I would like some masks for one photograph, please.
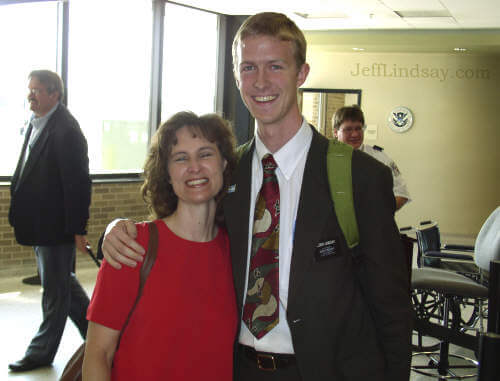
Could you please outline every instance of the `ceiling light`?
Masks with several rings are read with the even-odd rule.
[[[454,51],[459,52],[464,52],[468,50],[465,48],[456,47],[455,49],[454,47]]]
[[[365,49],[366,48],[353,47],[352,50],[357,51],[364,51]]]
[[[399,17],[404,18],[420,18],[427,17],[425,18],[432,17],[452,17],[448,10],[421,10],[415,11],[410,10],[406,11],[394,11]]]
[[[331,12],[311,13],[305,13],[295,12],[295,14],[303,18],[308,19],[341,19],[348,18],[348,17],[345,13],[337,12]]]

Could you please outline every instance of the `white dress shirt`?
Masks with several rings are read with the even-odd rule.
[[[279,324],[259,340],[248,329],[244,322],[242,322],[239,339],[240,343],[254,348],[258,351],[280,353],[294,353],[290,329],[286,320],[286,311],[288,298],[289,278],[295,223],[298,208],[304,169],[313,134],[311,129],[304,118],[301,127],[297,133],[278,151],[272,155],[278,166],[276,170],[280,193],[280,220],[279,243]],[[251,203],[250,207],[247,264],[250,260],[250,251],[251,247],[255,205],[262,183],[263,178],[262,159],[265,154],[270,153],[256,133],[255,138],[255,149],[252,160]],[[245,296],[248,282],[248,265],[246,266]]]
[[[32,129],[27,146],[25,152],[20,154],[23,154],[23,161],[21,169],[20,174],[23,172],[25,165],[33,147],[38,139],[41,133],[45,127],[48,121],[57,108],[59,103],[57,103],[47,114],[41,117],[37,117],[33,114],[31,118],[30,123],[32,125]]]

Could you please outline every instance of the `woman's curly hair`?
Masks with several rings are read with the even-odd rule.
[[[163,218],[172,214],[177,208],[178,198],[173,189],[168,171],[168,165],[172,147],[177,144],[177,131],[184,127],[188,127],[195,135],[199,134],[208,141],[216,144],[222,156],[227,162],[223,175],[223,185],[221,190],[215,198],[217,206],[216,219],[217,224],[223,224],[223,218],[221,202],[229,187],[232,173],[236,165],[235,144],[235,138],[229,122],[215,114],[207,114],[200,116],[188,111],[177,113],[162,124],[152,138],[149,150],[144,167],[144,182],[141,188],[142,196],[154,218]]]

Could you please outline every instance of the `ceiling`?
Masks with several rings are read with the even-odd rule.
[[[182,0],[174,2],[229,15],[248,15],[264,11],[273,11],[285,13],[306,33],[310,42],[328,45],[330,49],[337,51],[351,51],[354,47],[369,52],[429,52],[448,53],[456,48],[468,49],[457,54],[477,54],[500,55],[500,0],[306,0],[255,0],[248,2],[233,0]]]

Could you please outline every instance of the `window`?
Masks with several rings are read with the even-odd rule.
[[[173,114],[179,111],[189,110],[199,114],[215,112],[217,45],[218,32],[217,27],[217,16],[213,14],[167,3],[165,9],[163,63],[162,94],[162,120],[166,120]]]
[[[148,142],[149,92],[151,57],[152,15],[151,4],[145,1],[127,0],[72,0],[69,7],[70,11],[68,81],[68,107],[79,122],[88,142],[90,169],[92,173],[127,172],[141,171],[145,157]]]
[[[76,0],[54,1],[35,1],[0,6],[0,35],[10,38],[0,38],[0,49],[4,58],[0,76],[0,177],[12,177],[23,141],[22,134],[31,115],[26,98],[29,71],[36,69],[48,69],[61,73],[61,62],[68,62],[67,78],[63,78],[66,86],[68,108],[79,122],[88,143],[91,174],[103,175],[141,172],[151,131],[157,127],[151,120],[159,115],[151,115],[150,104],[158,104],[157,95],[161,94],[161,119],[165,120],[178,111],[191,110],[199,114],[215,111],[218,22],[217,15],[166,2],[146,0]],[[152,62],[153,57],[161,57],[152,51],[152,46],[159,47],[163,40],[163,62]],[[68,24],[68,35],[63,36],[62,25]],[[67,49],[61,42],[63,37],[68,39]],[[159,31],[158,25],[163,25],[163,37]],[[152,76],[156,91],[151,91]],[[161,90],[156,78],[162,78]]]
[[[349,106],[354,104],[361,105],[361,90],[349,89],[323,89],[301,88],[299,91],[299,107],[306,120],[314,126],[323,135],[330,139],[334,138],[333,134],[332,117],[338,109],[345,106]]]
[[[0,6],[0,50],[2,54],[2,60],[0,74],[0,134],[0,176],[12,176],[17,163],[24,138],[23,134],[27,126],[31,114],[27,100],[28,75],[33,70],[42,68],[55,71],[57,67],[58,39],[58,2],[44,2],[42,3],[26,3]]]

